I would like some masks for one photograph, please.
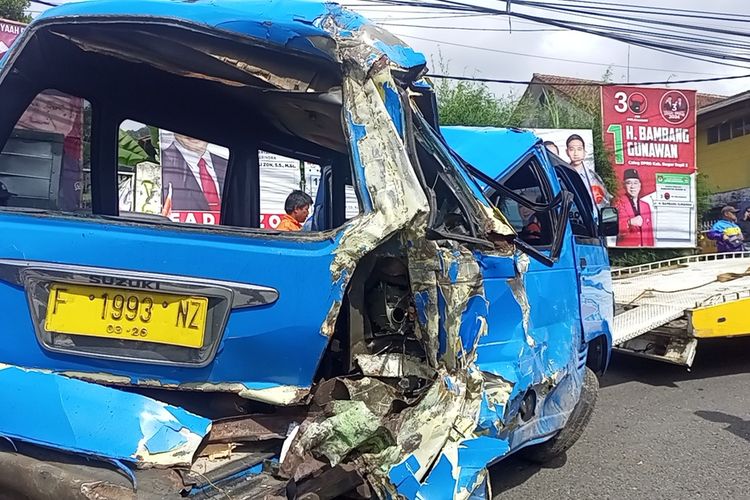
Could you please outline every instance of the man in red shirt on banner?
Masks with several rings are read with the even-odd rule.
[[[641,181],[636,169],[625,169],[623,179],[626,193],[617,199],[617,207],[619,214],[619,233],[617,237],[617,246],[628,247],[650,247],[654,245],[654,240],[651,211],[649,205],[640,199]]]

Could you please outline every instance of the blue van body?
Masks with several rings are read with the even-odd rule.
[[[525,131],[437,127],[435,96],[425,79],[425,58],[368,20],[333,3],[291,0],[240,1],[94,0],[51,8],[31,24],[13,46],[0,71],[0,143],[5,144],[29,104],[48,89],[88,101],[91,205],[30,207],[22,202],[24,160],[14,160],[15,175],[0,173],[12,196],[0,210],[0,305],[6,341],[0,344],[0,390],[13,411],[0,413],[0,433],[22,453],[0,452],[0,486],[35,498],[96,493],[102,498],[140,494],[256,497],[259,493],[294,498],[308,492],[330,499],[351,489],[376,498],[477,498],[489,495],[488,466],[513,452],[555,442],[581,413],[587,381],[606,370],[611,342],[611,282],[597,214],[559,165],[554,165],[538,138]],[[120,212],[117,203],[117,126],[124,119],[146,120],[226,145],[231,150],[218,227],[194,226]],[[308,232],[284,233],[259,227],[257,152],[262,148],[321,164],[321,182]],[[152,305],[195,298],[195,318],[204,315],[199,345],[147,337]],[[54,327],[57,310],[99,294],[121,294],[120,313],[108,331],[84,333],[95,318],[70,318],[82,331]],[[524,242],[505,201],[530,210],[546,221],[544,245]],[[583,213],[589,236],[576,235],[568,218],[571,203]],[[345,185],[356,194],[360,214],[346,219],[342,202]],[[534,180],[539,197],[528,200],[508,179]],[[57,493],[18,471],[44,468]],[[115,337],[112,332],[125,321],[137,322],[136,338]],[[204,468],[209,456],[223,464]],[[62,160],[62,173],[76,170]]]

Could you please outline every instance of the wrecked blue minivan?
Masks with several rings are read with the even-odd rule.
[[[561,454],[578,439],[592,412],[600,374],[609,361],[612,302],[603,237],[617,227],[616,213],[596,213],[579,179],[529,132],[439,128],[424,57],[375,25],[336,4],[285,0],[247,1],[95,0],[53,8],[30,25],[5,57],[0,72],[0,306],[5,319],[0,354],[0,388],[7,410],[0,417],[0,488],[27,498],[489,498],[488,466],[515,451],[542,462]],[[282,233],[261,224],[261,150],[319,165],[320,181],[308,230]],[[172,131],[176,142],[138,175],[145,202],[123,208],[121,134],[127,123]],[[207,151],[209,143],[229,151],[226,159]]]

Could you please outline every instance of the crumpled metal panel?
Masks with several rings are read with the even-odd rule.
[[[6,411],[0,412],[0,435],[10,439],[111,460],[125,461],[140,467],[190,465],[199,445],[211,427],[211,421],[182,409],[143,396],[42,371],[24,369],[8,365],[0,365],[0,399],[10,405]]]

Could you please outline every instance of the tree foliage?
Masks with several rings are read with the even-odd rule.
[[[518,120],[515,115],[516,103],[510,96],[499,99],[494,96],[486,85],[470,82],[460,82],[453,84],[446,80],[442,80],[437,85],[436,89],[438,96],[438,108],[441,125],[460,125],[506,127],[518,125]]]
[[[119,146],[118,161],[119,165],[134,166],[149,159],[149,156],[146,152],[132,136],[123,130],[119,130]]]
[[[31,17],[26,12],[30,5],[30,0],[0,0],[0,18],[2,18],[23,23],[28,23],[31,21]]]

